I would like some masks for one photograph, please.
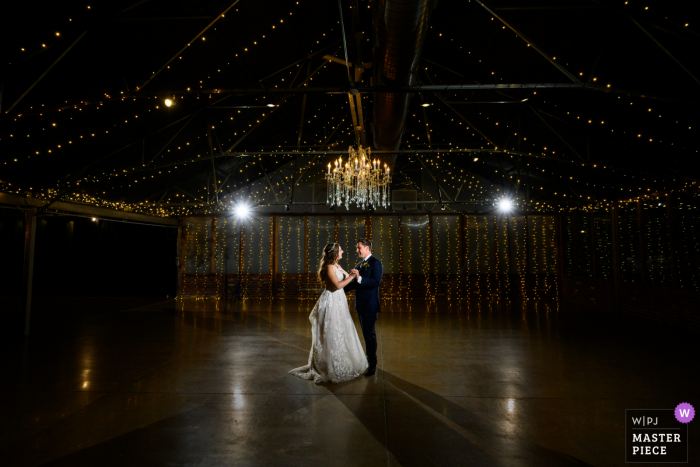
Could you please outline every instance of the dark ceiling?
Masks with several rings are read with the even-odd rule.
[[[2,95],[0,129],[0,192],[28,192],[46,199],[62,198],[109,206],[127,206],[161,215],[218,210],[215,205],[195,206],[214,199],[214,170],[220,199],[298,159],[297,152],[341,150],[355,144],[347,93],[274,93],[285,87],[348,88],[347,67],[321,58],[326,54],[344,59],[338,3],[331,1],[178,1],[123,2],[61,2],[39,8],[31,4],[14,5],[13,15],[3,15]],[[460,199],[484,199],[486,184],[529,201],[556,206],[573,206],[687,189],[698,178],[697,104],[700,100],[697,13],[684,2],[443,1],[433,11],[418,76],[420,84],[572,84],[567,72],[590,89],[547,89],[469,90],[415,93],[412,100],[400,149],[446,150],[421,156],[452,197],[462,185]],[[373,60],[372,1],[341,1],[351,57],[358,56],[351,39],[362,33],[360,56],[369,65]],[[395,158],[395,188],[420,187],[420,163],[414,155],[402,152]],[[371,133],[372,93],[362,94],[366,133]],[[305,177],[313,179],[334,156],[321,156]],[[495,149],[501,153],[446,153],[447,149]],[[364,72],[361,86],[370,86],[371,67]],[[278,177],[282,193],[291,178]],[[166,96],[175,99],[171,108],[164,104]],[[260,92],[240,92],[241,88],[258,88]],[[275,154],[238,155],[271,151]]]

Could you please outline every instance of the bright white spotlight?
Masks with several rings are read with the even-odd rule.
[[[267,106],[273,108],[271,107],[275,107],[277,106],[273,103],[268,103]]]
[[[244,218],[248,216],[250,212],[250,208],[246,205],[244,204],[240,204],[235,207],[235,211],[236,215],[240,218]]]
[[[173,103],[171,99],[165,99],[165,101],[164,102],[167,107],[171,107]]]
[[[510,210],[511,208],[511,201],[506,199],[504,199],[499,202],[499,208],[504,211]]]

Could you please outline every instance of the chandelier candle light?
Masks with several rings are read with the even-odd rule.
[[[390,203],[390,170],[385,162],[383,169],[379,160],[370,160],[370,148],[365,149],[360,147],[358,152],[350,146],[348,159],[345,163],[341,157],[334,161],[334,167],[329,162],[326,177],[328,182],[327,197],[327,203],[332,206],[336,205],[341,206],[345,204],[346,209],[349,209],[349,205],[354,202],[364,210],[369,206],[375,208],[380,206],[387,207]]]

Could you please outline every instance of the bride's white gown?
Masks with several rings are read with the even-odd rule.
[[[344,290],[340,289],[334,292],[324,290],[309,316],[312,332],[312,344],[307,365],[288,371],[293,375],[309,380],[313,379],[317,383],[323,383],[328,382],[337,383],[353,379],[366,371],[368,367],[368,363],[351,316]],[[335,267],[335,272],[339,281],[343,280],[343,273]]]

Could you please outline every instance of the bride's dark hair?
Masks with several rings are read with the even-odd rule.
[[[320,263],[318,273],[318,278],[321,283],[325,283],[325,277],[324,277],[326,266],[330,264],[336,264],[338,260],[339,256],[340,245],[337,243],[330,243],[325,246]]]

